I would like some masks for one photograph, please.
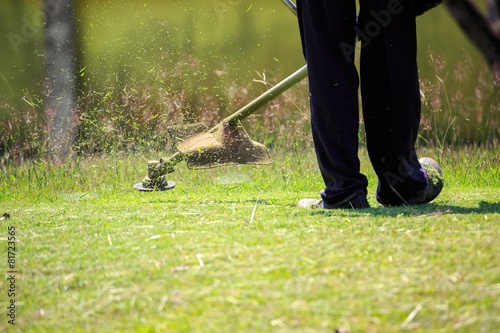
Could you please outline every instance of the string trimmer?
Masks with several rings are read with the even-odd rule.
[[[184,160],[190,169],[203,169],[234,164],[270,164],[270,160],[268,152],[265,146],[252,140],[242,125],[240,121],[252,114],[303,79],[307,76],[307,68],[304,66],[245,106],[231,115],[222,120],[219,124],[211,128],[201,123],[172,126],[166,130],[177,151],[171,156],[157,160],[148,162],[148,174],[141,182],[134,185],[135,189],[141,191],[165,191],[174,187],[175,183],[167,180],[166,174],[174,172],[174,166]],[[296,13],[295,5],[290,0],[282,0],[290,9]]]

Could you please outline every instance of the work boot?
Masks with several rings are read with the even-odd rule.
[[[438,163],[434,159],[425,157],[418,160],[424,169],[425,176],[427,180],[427,185],[425,189],[408,198],[400,198],[397,203],[395,202],[384,202],[380,195],[380,182],[377,191],[377,201],[385,206],[419,205],[428,203],[435,199],[440,193],[444,184],[444,179],[442,175],[442,171]]]
[[[423,204],[428,203],[435,199],[440,193],[444,185],[444,180],[441,169],[438,163],[432,158],[425,157],[418,160],[423,167],[426,174],[427,182],[427,186],[425,190],[425,193],[421,199],[416,196],[414,203],[408,202],[410,204]]]
[[[370,208],[368,201],[367,203],[366,195],[364,191],[360,189],[344,200],[340,202],[334,204],[330,204],[325,202],[321,199],[303,199],[298,202],[297,207],[302,208],[339,209],[361,209]]]

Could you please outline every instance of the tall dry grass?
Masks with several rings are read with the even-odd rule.
[[[171,67],[158,68],[151,80],[135,81],[127,77],[110,84],[110,90],[100,91],[93,89],[90,79],[86,82],[77,104],[78,117],[74,121],[78,129],[72,150],[74,154],[85,155],[114,152],[135,152],[149,150],[161,151],[169,148],[167,129],[170,125],[201,121],[213,126],[226,116],[236,111],[278,82],[281,78],[279,73],[271,72],[255,73],[255,78],[243,86],[231,81],[224,68],[213,72],[206,72],[205,68],[196,57],[185,55]],[[421,79],[422,115],[420,144],[442,147],[463,144],[495,145],[500,137],[500,109],[499,87],[494,87],[492,76],[484,65],[473,63],[467,56],[454,64],[449,64],[443,55],[429,49],[428,58],[436,77]],[[297,145],[311,145],[307,83],[303,81],[280,96],[244,121],[247,130],[254,139],[273,147],[287,149]],[[44,157],[47,152],[46,136],[47,132],[43,109],[43,99],[26,93],[24,98],[27,106],[21,111],[7,104],[0,106],[10,112],[10,118],[0,119],[0,165],[13,161],[20,163],[27,157]],[[362,125],[360,131],[360,141],[363,141],[364,134]]]
[[[428,62],[433,67],[434,77],[422,79],[420,83],[423,113],[421,127],[421,137],[423,141],[432,143],[440,146],[462,144],[490,145],[497,143],[500,137],[500,87],[494,85],[493,76],[487,66],[472,62],[470,58],[466,55],[454,64],[449,64],[443,54],[429,48],[428,55]]]

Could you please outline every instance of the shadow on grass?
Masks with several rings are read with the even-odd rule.
[[[376,207],[367,209],[353,210],[323,210],[321,209],[311,210],[311,215],[338,216],[346,215],[351,216],[358,214],[361,215],[384,216],[390,217],[405,216],[445,215],[446,214],[483,214],[500,213],[500,202],[489,202],[481,201],[477,207],[464,207],[449,205],[428,204],[424,205],[399,207]]]
[[[312,215],[337,216],[356,216],[354,215],[364,216],[368,215],[393,217],[402,216],[414,216],[458,214],[466,215],[467,214],[483,214],[500,213],[500,202],[490,202],[482,201],[475,207],[465,207],[450,205],[441,205],[433,203],[421,205],[396,207],[384,207],[380,206],[367,209],[352,210],[346,209],[335,210],[317,209],[297,208],[297,211],[308,213]],[[291,208],[296,206],[288,204],[284,200],[278,198],[274,199],[231,200],[219,199],[211,199],[201,200],[198,198],[191,203],[198,206],[215,205],[219,205],[228,206],[241,204],[248,205],[280,206]],[[176,204],[177,205],[185,203],[185,200],[193,200],[191,199],[180,200],[178,197],[167,199],[163,196],[157,196],[153,195],[145,201],[148,203]]]

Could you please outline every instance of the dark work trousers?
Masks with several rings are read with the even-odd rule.
[[[324,201],[331,204],[341,201],[359,189],[366,191],[367,179],[360,171],[360,163],[358,157],[359,111],[358,93],[359,81],[357,70],[354,64],[356,35],[361,41],[360,77],[363,111],[369,156],[379,180],[377,199],[387,205],[398,205],[426,188],[427,181],[415,151],[415,146],[420,120],[420,99],[416,58],[416,31],[413,3],[402,0],[360,0],[359,18],[357,23],[355,0],[298,0],[299,23],[304,55],[308,64],[312,134],[320,170],[326,186],[321,193]]]

